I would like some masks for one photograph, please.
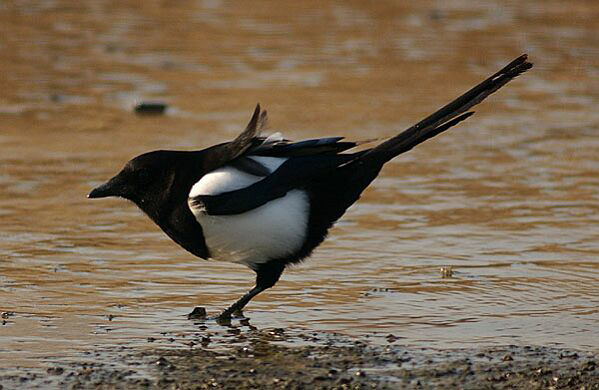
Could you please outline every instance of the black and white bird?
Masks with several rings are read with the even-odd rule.
[[[275,285],[285,268],[306,258],[325,238],[330,228],[360,196],[366,187],[375,179],[386,162],[452,127],[472,115],[468,110],[514,78],[532,67],[524,54],[493,75],[455,100],[406,130],[372,148],[351,153],[347,151],[358,144],[334,137],[293,142],[277,136],[261,137],[260,132],[266,124],[267,114],[257,106],[246,129],[233,141],[223,143],[198,151],[174,151],[162,150],[145,153],[130,160],[118,174],[89,193],[88,198],[115,196],[131,200],[144,212],[176,243],[198,257],[245,264],[257,274],[255,287],[219,315],[218,319],[229,319],[233,313],[241,310],[254,296]]]

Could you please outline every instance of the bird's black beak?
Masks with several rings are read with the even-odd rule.
[[[111,196],[113,195],[111,191],[111,189],[110,182],[107,182],[93,189],[87,196],[89,198],[101,198]]]
[[[93,189],[87,196],[89,198],[102,198],[112,196],[123,196],[125,191],[126,187],[121,179],[119,175],[117,175],[105,183]]]

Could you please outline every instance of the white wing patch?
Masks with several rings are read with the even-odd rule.
[[[300,190],[292,190],[283,197],[271,201],[257,208],[241,214],[216,216],[206,214],[201,208],[189,206],[196,219],[202,226],[206,242],[212,258],[216,260],[242,263],[252,268],[269,260],[286,256],[300,249],[306,237],[309,211],[309,202],[307,194]],[[192,187],[189,197],[200,195],[214,195],[247,187],[263,178],[251,175],[229,166],[225,166],[207,174]],[[273,172],[287,159],[282,158],[252,156],[252,158],[269,168]]]
[[[262,179],[262,177],[252,175],[241,171],[231,166],[224,166],[205,175],[193,186],[190,192],[189,197],[201,195],[218,195],[218,194],[244,188]],[[274,157],[252,156],[250,158],[264,165],[272,172],[279,168],[287,159]]]

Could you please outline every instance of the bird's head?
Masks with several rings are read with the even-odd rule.
[[[145,211],[152,205],[158,205],[170,192],[175,176],[175,170],[178,159],[177,158],[179,152],[163,151],[155,151],[140,155],[127,162],[120,172],[105,183],[95,188],[88,194],[88,198],[121,197],[132,201]]]

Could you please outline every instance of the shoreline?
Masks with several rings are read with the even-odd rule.
[[[341,335],[277,329],[241,331],[237,328],[231,328],[232,338],[226,343],[201,333],[181,339],[165,334],[163,340],[148,338],[148,347],[114,347],[85,353],[85,358],[59,362],[50,362],[46,369],[30,369],[0,370],[0,389],[24,388],[127,389],[253,389],[257,388],[290,389],[316,388],[321,389],[390,389],[394,388],[417,389],[455,388],[474,389],[484,388],[499,389],[517,388],[538,389],[599,389],[599,353],[571,349],[536,346],[505,346],[439,350],[441,349],[405,347],[392,338],[386,347],[361,340],[351,340]],[[187,347],[168,346],[168,342],[180,345],[183,340]]]

